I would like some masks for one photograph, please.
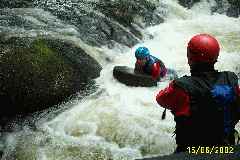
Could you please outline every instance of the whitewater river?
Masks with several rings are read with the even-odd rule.
[[[173,68],[178,72],[179,76],[189,73],[189,68],[187,64],[186,51],[187,43],[192,36],[198,33],[208,33],[214,35],[219,41],[221,45],[221,51],[219,59],[215,67],[219,70],[230,70],[240,74],[240,19],[232,18],[218,14],[210,15],[210,7],[211,3],[203,2],[194,6],[190,11],[178,5],[174,0],[166,2],[168,9],[166,12],[166,21],[158,26],[147,28],[144,32],[154,35],[152,39],[146,38],[142,43],[137,45],[123,53],[116,49],[111,50],[103,49],[112,60],[104,65],[100,77],[95,80],[99,87],[96,93],[81,100],[67,103],[62,106],[69,109],[56,114],[52,111],[43,114],[35,120],[35,129],[27,125],[22,129],[6,135],[6,145],[3,160],[9,160],[13,159],[22,160],[100,160],[106,159],[121,160],[127,160],[158,155],[164,155],[172,153],[176,147],[174,137],[172,137],[175,125],[172,114],[168,112],[165,120],[161,120],[163,109],[155,102],[155,97],[159,90],[167,86],[168,80],[159,83],[157,87],[129,87],[122,84],[115,80],[112,75],[112,70],[115,65],[125,65],[133,67],[135,62],[134,52],[137,47],[142,46],[147,46],[153,55],[160,58],[165,63],[168,68]],[[240,126],[236,129],[240,130]]]

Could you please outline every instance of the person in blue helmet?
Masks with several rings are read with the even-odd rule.
[[[151,55],[150,56],[150,51],[145,47],[140,47],[136,49],[135,54],[136,60],[137,58],[135,65],[135,70],[134,68],[135,73],[141,73],[151,75],[152,79],[155,80],[159,80],[166,75],[167,71],[167,70],[163,62],[157,58]]]

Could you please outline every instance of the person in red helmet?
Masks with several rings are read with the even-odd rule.
[[[240,92],[237,75],[235,73],[228,71],[220,72],[214,69],[214,65],[217,61],[219,55],[220,47],[218,41],[210,35],[206,34],[198,34],[191,38],[188,44],[187,53],[188,63],[190,67],[191,76],[183,76],[172,81],[169,86],[162,90],[157,94],[156,99],[159,105],[167,109],[170,109],[173,114],[176,125],[175,131],[177,148],[176,147],[175,153],[189,150],[192,147],[204,147],[234,145],[235,143],[236,133],[235,126],[238,122],[240,118]]]

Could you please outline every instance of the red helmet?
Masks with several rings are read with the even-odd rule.
[[[189,42],[188,44],[187,51],[188,62],[191,66],[191,64],[200,62],[213,63],[213,64],[216,62],[219,55],[220,47],[218,41],[213,37],[207,34],[198,34],[200,35],[195,35]]]

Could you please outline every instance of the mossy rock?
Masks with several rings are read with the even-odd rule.
[[[0,40],[0,98],[3,109],[1,111],[1,116],[6,115],[25,114],[41,110],[61,103],[66,100],[72,95],[79,91],[85,90],[88,85],[93,82],[92,79],[98,77],[101,69],[101,66],[91,57],[80,48],[76,46],[72,43],[57,39],[37,38],[21,38],[11,37],[13,38],[1,39]]]

